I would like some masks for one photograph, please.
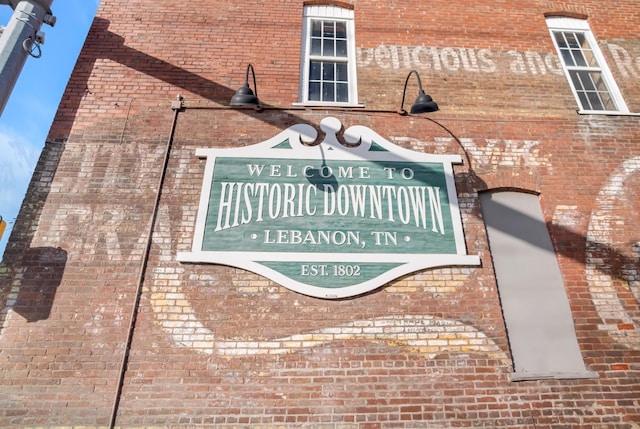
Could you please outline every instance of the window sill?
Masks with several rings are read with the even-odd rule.
[[[640,113],[627,112],[613,111],[593,111],[583,110],[579,110],[576,112],[580,115],[592,115],[615,116],[625,116],[640,117]]]
[[[547,380],[581,379],[594,379],[599,378],[598,372],[585,371],[583,372],[570,373],[568,372],[546,373],[534,373],[516,372],[509,374],[509,380],[512,382],[528,381]]]
[[[333,107],[340,108],[365,108],[364,104],[343,103],[333,102],[296,102],[291,104],[295,107],[312,107],[329,108]]]

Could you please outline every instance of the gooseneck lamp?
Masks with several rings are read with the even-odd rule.
[[[408,114],[404,108],[404,104],[408,81],[412,74],[415,74],[418,81],[419,89],[418,97],[410,109],[410,114],[417,114],[430,112],[434,112],[439,110],[437,103],[433,101],[432,97],[424,92],[419,74],[416,70],[411,70],[406,79],[404,87],[401,106],[399,112],[402,116]]]
[[[257,96],[257,90],[255,74],[254,67],[248,63],[244,85],[237,90],[235,94],[231,99],[230,106],[251,106],[256,108],[260,108],[260,104],[259,100]],[[255,93],[251,89],[249,86],[249,74],[250,70],[253,78],[253,86]]]

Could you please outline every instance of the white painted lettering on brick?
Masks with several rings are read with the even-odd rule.
[[[633,316],[625,306],[620,294],[631,291],[636,300],[640,301],[640,242],[637,236],[627,234],[637,234],[640,217],[637,208],[638,189],[631,189],[633,182],[632,177],[640,173],[640,156],[625,161],[617,172],[611,175],[599,192],[595,208],[592,213],[587,233],[586,256],[585,270],[592,301],[602,321],[599,328],[605,331],[618,342],[632,349],[640,350],[640,319],[637,314]],[[623,266],[619,271],[626,282],[613,277],[611,273],[612,252],[621,253],[616,259],[624,259]],[[618,246],[622,240],[625,246]]]
[[[498,64],[502,61],[510,64],[510,72],[517,74],[544,74],[549,73],[561,75],[563,72],[557,56],[552,53],[524,52],[510,51],[506,53],[487,49],[481,49],[450,47],[405,46],[387,45],[382,44],[374,48],[357,48],[357,61],[359,67],[376,67],[384,69],[416,68],[437,71],[483,73],[492,73],[500,71]]]
[[[402,46],[381,44],[373,48],[357,48],[357,65],[362,68],[373,67],[384,69],[409,69],[413,68],[436,71],[478,73],[497,73],[509,72],[516,75],[556,75],[560,76],[564,74],[560,60],[555,52],[519,51],[514,50],[502,51],[483,49],[450,47]],[[622,77],[640,79],[640,57],[635,57],[626,49],[616,44],[608,44],[609,51]]]
[[[632,77],[635,79],[640,79],[640,57],[634,57],[625,49],[619,45],[610,43],[607,46],[622,77]]]
[[[464,148],[471,157],[475,166],[494,167],[500,166],[517,167],[547,167],[550,171],[552,167],[550,155],[542,153],[539,147],[543,142],[535,140],[518,140],[488,139],[478,140],[463,137],[459,139]],[[450,153],[452,144],[456,144],[453,138],[444,138],[436,137],[435,142],[435,153],[440,154]],[[392,137],[391,140],[395,143],[401,143],[408,144],[412,147],[423,148],[431,144],[408,137]]]

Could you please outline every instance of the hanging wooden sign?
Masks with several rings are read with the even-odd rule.
[[[226,149],[198,149],[196,155],[207,159],[192,251],[178,254],[178,261],[222,264],[253,271],[297,292],[321,298],[338,298],[363,294],[405,274],[433,267],[456,265],[480,265],[478,256],[467,255],[455,188],[452,164],[461,162],[459,155],[431,155],[404,149],[388,141],[367,127],[355,126],[344,131],[345,145],[337,137],[342,125],[337,118],[325,118],[319,126],[326,136],[320,144],[312,145],[318,135],[312,126],[304,124],[295,125],[268,140],[249,147]]]

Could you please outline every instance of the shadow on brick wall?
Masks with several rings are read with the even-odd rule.
[[[0,267],[0,297],[3,306],[0,312],[0,329],[4,329],[7,312],[12,310],[23,316],[27,321],[32,322],[49,318],[57,290],[61,283],[67,260],[67,252],[59,247],[49,246],[33,246],[34,234],[41,219],[43,208],[50,194],[52,177],[54,177],[64,149],[64,145],[47,142],[41,153],[10,236]]]
[[[50,316],[57,289],[61,283],[67,260],[67,252],[60,248],[46,247],[29,248],[24,254],[22,261],[22,275],[16,279],[19,283],[16,300],[12,307],[13,311],[21,315],[29,322],[33,322],[48,319]]]
[[[69,85],[64,95],[64,109],[59,111],[56,116],[50,137],[53,140],[66,138],[70,134],[77,110],[83,98],[87,93],[91,93],[88,82],[97,60],[108,59],[176,87],[197,95],[204,99],[216,102],[228,101],[235,94],[235,90],[211,80],[126,45],[124,37],[109,30],[110,21],[96,16],[90,30],[85,48],[81,53]],[[251,110],[245,110],[247,114],[256,113]],[[173,99],[173,94],[168,100]]]
[[[96,61],[107,59],[169,84],[176,88],[176,92],[167,98],[167,103],[172,100],[180,89],[223,106],[227,104],[240,86],[240,81],[235,89],[226,86],[168,62],[126,45],[126,38],[109,30],[110,21],[96,16],[91,27],[85,47],[82,51],[63,97],[64,103],[56,114],[47,141],[66,141],[70,134],[83,98],[92,92],[88,82],[93,72]],[[318,129],[317,125],[296,114],[288,113],[274,121],[270,115],[263,115],[251,108],[243,108],[235,111],[270,125],[284,129],[291,125],[305,123]],[[267,109],[273,106],[261,100],[262,108]],[[238,64],[238,70],[244,70],[246,64]],[[319,140],[323,133],[319,130]]]

